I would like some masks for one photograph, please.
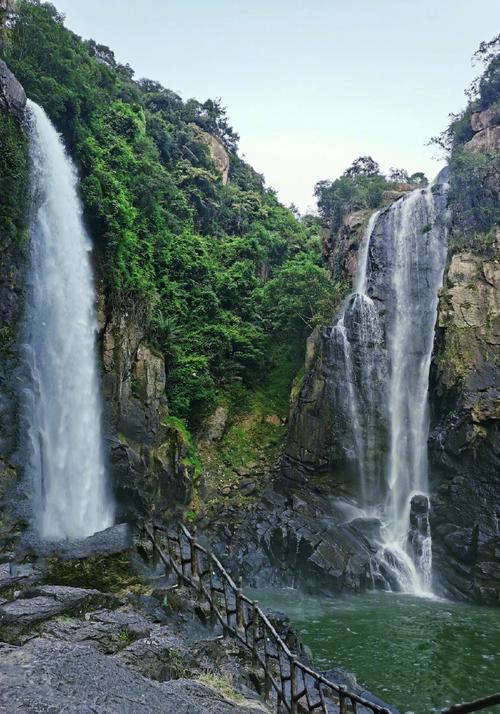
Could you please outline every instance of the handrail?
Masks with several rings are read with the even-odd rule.
[[[231,634],[252,653],[253,664],[262,668],[264,675],[264,699],[268,700],[273,690],[276,696],[278,713],[283,708],[290,714],[319,711],[323,714],[329,714],[333,711],[342,714],[358,714],[358,706],[375,714],[391,714],[390,709],[375,703],[329,680],[300,661],[284,642],[267,616],[260,608],[258,602],[250,600],[242,591],[242,580],[236,583],[216,556],[196,541],[196,530],[191,534],[184,524],[179,523],[175,529],[168,529],[152,523],[151,528],[144,524],[143,529],[167,571],[173,571],[180,581],[196,590],[208,602],[212,618],[221,625],[224,634]],[[443,710],[441,714],[468,714],[500,703],[500,692],[469,703],[457,704]],[[158,541],[157,533],[161,533],[167,554],[162,549]]]
[[[200,545],[186,527],[181,523],[173,530],[154,525],[150,527],[143,525],[144,531],[165,567],[173,571],[179,580],[195,589],[209,603],[211,615],[223,627],[223,632],[233,635],[251,652],[254,665],[262,668],[264,675],[264,698],[268,700],[272,691],[276,694],[278,712],[282,706],[289,714],[318,711],[323,714],[338,711],[342,714],[357,713],[357,707],[363,707],[374,714],[391,714],[390,710],[354,693],[343,686],[333,683],[300,661],[281,638],[266,614],[260,608],[257,601],[252,601],[242,591],[241,579],[237,585],[216,556]],[[158,533],[162,534],[167,556],[158,542]]]
[[[442,714],[468,714],[471,712],[478,711],[494,705],[500,704],[500,692],[471,702],[456,704],[446,709],[442,710]]]

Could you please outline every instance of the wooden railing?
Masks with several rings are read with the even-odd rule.
[[[492,706],[500,704],[500,692],[471,702],[456,704],[442,711],[442,714],[468,714],[472,712],[479,711]]]
[[[251,600],[243,594],[241,578],[237,585],[216,556],[197,542],[195,529],[192,535],[182,523],[174,529],[167,529],[157,525],[143,526],[144,532],[152,545],[153,551],[164,565],[167,573],[173,572],[177,577],[178,581],[191,587],[208,603],[213,621],[220,624],[224,634],[231,634],[251,652],[254,666],[262,669],[264,682],[263,693],[264,699],[269,700],[274,692],[278,712],[284,711],[295,714],[319,711],[323,714],[363,714],[371,712],[378,714],[391,714],[389,709],[366,699],[343,686],[332,682],[306,665],[289,649],[257,602]],[[442,714],[468,714],[500,703],[500,692],[473,702],[455,705],[442,711]]]
[[[264,682],[263,695],[267,701],[274,692],[278,713],[284,710],[292,714],[303,712],[321,712],[325,714],[368,711],[377,714],[390,714],[390,710],[358,695],[341,685],[335,684],[316,672],[299,660],[298,656],[289,649],[257,602],[250,599],[243,593],[241,580],[237,585],[215,555],[200,545],[182,523],[174,531],[154,526],[144,526],[144,532],[168,572],[174,572],[179,581],[192,587],[208,603],[213,620],[221,625],[224,634],[231,634],[251,652],[254,666],[262,668]]]

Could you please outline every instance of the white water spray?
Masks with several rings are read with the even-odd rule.
[[[360,485],[360,500],[367,513],[378,513],[384,524],[384,541],[380,555],[385,567],[403,590],[420,594],[429,593],[431,582],[432,551],[428,512],[427,453],[428,423],[427,392],[438,300],[438,291],[442,281],[446,252],[445,229],[438,219],[432,187],[424,190],[418,189],[393,204],[386,211],[373,214],[365,232],[358,265],[356,291],[348,299],[340,318],[332,330],[332,339],[341,346],[339,357],[343,365],[339,376],[346,381],[344,412],[350,421]],[[386,272],[381,276],[371,270],[370,251],[373,239]],[[368,294],[375,283],[377,287],[378,303]],[[385,438],[387,458],[380,460]],[[410,525],[410,505],[414,501]],[[380,315],[381,302],[385,307]]]
[[[60,138],[43,110],[34,103],[28,102],[32,170],[33,212],[29,229],[31,244],[28,299],[24,325],[25,358],[29,373],[29,385],[24,396],[24,419],[27,426],[27,472],[33,483],[35,527],[42,537],[52,540],[85,537],[113,524],[113,504],[107,489],[101,425],[101,409],[95,350],[96,329],[95,295],[90,262],[91,244],[83,226],[81,206],[77,194],[77,175]]]

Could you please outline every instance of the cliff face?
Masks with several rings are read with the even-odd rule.
[[[24,215],[26,208],[27,176],[27,147],[21,125],[26,99],[23,88],[9,70],[4,62],[0,60],[0,167],[2,202],[1,216],[3,220],[0,236],[0,448],[0,501],[16,487],[17,477],[15,454],[18,442],[18,391],[16,385],[16,377],[19,364],[19,347],[16,342],[16,330],[22,311],[24,290],[25,252],[23,247]],[[0,531],[9,525],[9,517],[0,508]]]
[[[163,357],[154,351],[145,339],[144,320],[140,311],[123,310],[109,305],[101,292],[98,313],[100,326],[99,345],[103,374],[102,380],[105,405],[105,423],[108,436],[110,468],[122,518],[134,518],[138,515],[162,515],[188,503],[192,493],[194,470],[187,460],[187,445],[180,430],[167,425],[168,410],[165,392],[165,363]]]
[[[500,498],[500,232],[498,227],[490,231],[488,248],[477,251],[460,251],[451,256],[440,300],[435,362],[430,389],[433,423],[430,442],[432,500],[433,543],[436,569],[446,591],[456,596],[472,598],[488,603],[498,603],[500,596],[500,513],[498,509]],[[499,149],[500,112],[493,107],[483,112],[472,114],[471,124],[474,135],[464,147],[464,151],[479,155],[484,151],[492,158]],[[498,171],[489,174],[483,190],[495,202],[500,201],[500,176]],[[468,231],[474,231],[475,225],[467,225]],[[463,218],[459,210],[457,219]]]

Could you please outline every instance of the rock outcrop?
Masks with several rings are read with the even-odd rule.
[[[475,152],[479,152],[500,151],[500,105],[493,105],[493,106],[481,112],[473,113],[471,117],[471,128],[475,133],[471,140],[465,144],[465,147]]]
[[[220,140],[215,136],[196,127],[197,132],[208,147],[211,158],[217,170],[220,174],[224,185],[228,184],[229,178],[230,162],[228,153]]]
[[[26,95],[23,88],[4,61],[0,59],[0,109],[7,111],[17,118],[19,121],[23,121],[26,102]]]
[[[102,295],[99,300],[100,343],[103,369],[103,389],[106,407],[106,425],[109,438],[109,459],[113,475],[114,486],[122,518],[135,520],[136,516],[153,513],[160,514],[188,503],[191,497],[193,481],[193,468],[186,458],[187,452],[182,433],[166,424],[168,408],[165,392],[166,375],[164,358],[152,349],[145,339],[144,319],[139,310],[134,311],[107,305]]]
[[[5,226],[6,233],[0,232],[0,440],[0,531],[13,525],[10,510],[2,509],[2,503],[11,496],[18,483],[18,465],[16,455],[20,427],[18,414],[19,398],[18,384],[20,359],[18,342],[16,338],[24,303],[26,260],[26,252],[22,240],[22,225],[12,232],[12,226]],[[0,113],[8,120],[1,130],[6,132],[9,126],[10,140],[16,143],[18,149],[16,162],[12,166],[12,153],[8,153],[4,166],[10,173],[11,196],[2,198],[8,206],[9,200],[18,202],[21,207],[21,216],[25,207],[27,192],[27,143],[22,127],[26,102],[25,92],[4,61],[0,59]],[[16,502],[22,501],[18,494]],[[4,9],[10,8],[9,2]],[[22,166],[19,160],[22,156]]]
[[[468,252],[452,255],[440,301],[436,361],[431,388],[431,400],[434,424],[431,435],[432,523],[435,569],[440,575],[444,589],[455,596],[473,598],[489,603],[498,603],[500,599],[500,513],[497,508],[500,501],[500,364],[498,358],[500,347],[500,230],[498,230],[492,260]]]

